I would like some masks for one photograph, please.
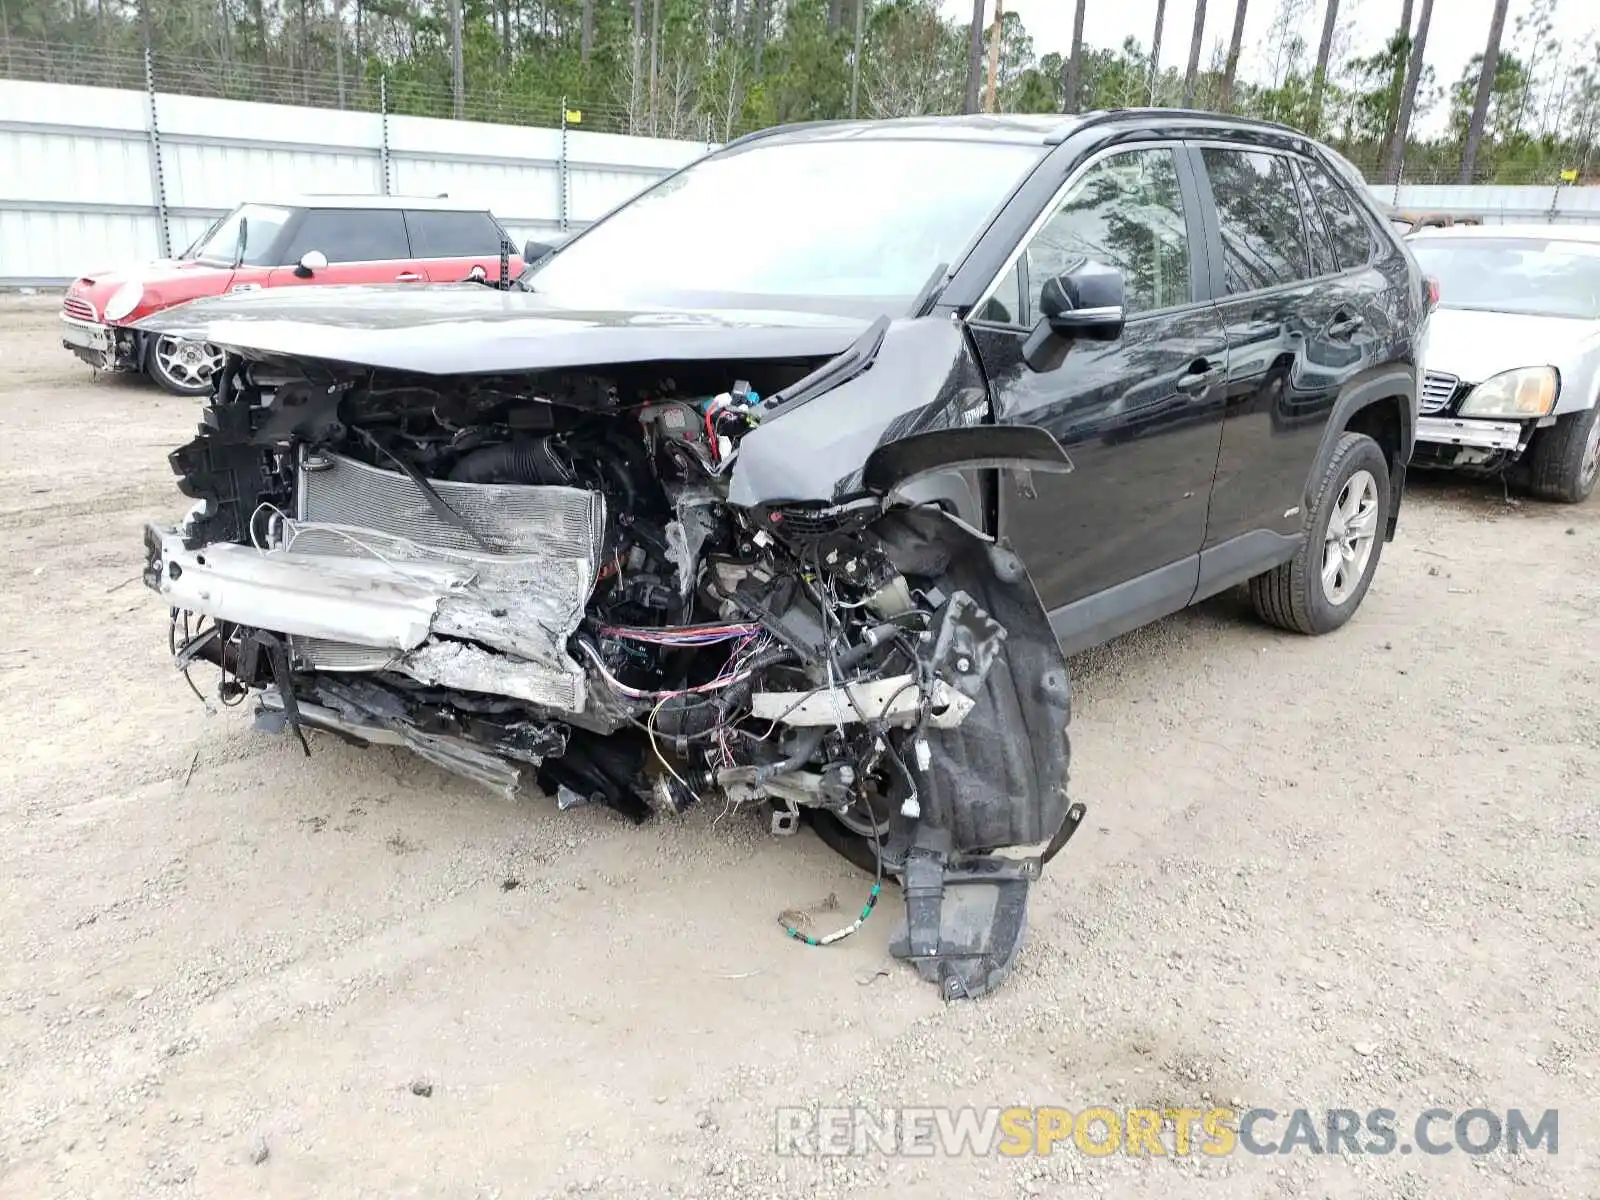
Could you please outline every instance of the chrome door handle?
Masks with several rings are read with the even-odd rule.
[[[396,282],[421,282],[423,278],[421,274],[413,272],[401,272],[396,277]]]

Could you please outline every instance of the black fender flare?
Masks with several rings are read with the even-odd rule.
[[[1371,406],[1396,401],[1401,437],[1391,469],[1391,488],[1397,499],[1403,484],[1405,467],[1411,457],[1415,443],[1417,404],[1420,369],[1413,363],[1391,363],[1357,376],[1341,391],[1330,413],[1306,483],[1303,504],[1309,510],[1340,437],[1357,411]],[[1391,535],[1398,504],[1391,504]]]
[[[1037,426],[985,424],[926,431],[877,446],[862,470],[862,485],[869,491],[905,505],[935,504],[975,530],[987,531],[990,496],[981,475],[1005,469],[1065,473],[1074,469],[1069,455],[1051,433]]]
[[[1039,426],[982,424],[927,430],[878,445],[867,458],[861,473],[862,488],[882,497],[902,491],[914,481],[957,469],[1008,468],[1059,473],[1069,473],[1074,467],[1064,447],[1046,430]]]

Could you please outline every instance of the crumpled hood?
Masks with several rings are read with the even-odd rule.
[[[1523,367],[1551,365],[1559,368],[1573,360],[1585,346],[1600,337],[1600,323],[1578,319],[1510,314],[1440,307],[1429,317],[1424,368],[1457,376],[1468,383],[1480,383],[1501,372]]]
[[[538,293],[505,292],[475,284],[288,287],[202,299],[160,312],[136,323],[139,329],[203,340],[249,357],[280,356],[329,360],[391,370],[436,374],[523,372],[595,364],[689,360],[828,357],[846,348],[869,323],[857,318],[801,312],[730,309],[567,308]]]

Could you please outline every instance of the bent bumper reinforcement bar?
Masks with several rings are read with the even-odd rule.
[[[1493,450],[1517,450],[1522,442],[1522,427],[1519,422],[1450,418],[1422,417],[1417,422],[1417,441]]]

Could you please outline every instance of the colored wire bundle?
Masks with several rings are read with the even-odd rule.
[[[676,647],[701,647],[754,636],[762,631],[759,625],[747,623],[685,626],[647,627],[601,626],[600,631],[604,636],[653,645]]]
[[[757,656],[771,644],[771,638],[760,630],[743,636],[731,653],[727,663],[716,679],[694,687],[659,693],[659,698],[647,718],[645,726],[652,750],[662,766],[699,801],[700,797],[662,753],[655,733],[655,722],[662,707],[667,701],[677,697],[717,690],[749,677],[757,669],[750,665]],[[720,723],[715,733],[721,753],[731,766],[732,759],[726,745],[724,728]]]

